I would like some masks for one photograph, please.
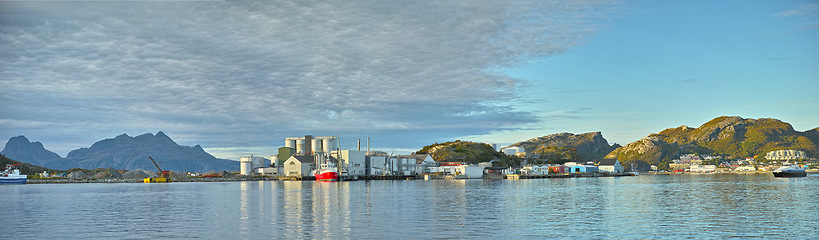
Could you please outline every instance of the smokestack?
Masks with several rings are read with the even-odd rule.
[[[358,151],[362,150],[361,149],[361,142],[359,138],[358,140]]]
[[[370,137],[367,137],[367,151],[369,154],[370,150]]]

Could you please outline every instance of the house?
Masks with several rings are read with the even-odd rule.
[[[521,171],[524,175],[547,175],[549,174],[550,166],[546,165],[528,165],[522,168]]]
[[[284,161],[283,165],[284,169],[284,176],[293,177],[312,176],[311,172],[315,167],[315,161],[314,156],[302,155],[294,155]]]
[[[619,173],[625,172],[623,167],[620,163],[618,159],[602,159],[598,164],[598,168],[600,172]]]

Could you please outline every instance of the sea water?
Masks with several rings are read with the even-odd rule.
[[[538,239],[546,238],[617,239],[724,239],[728,238],[797,239],[819,239],[819,174],[802,178],[775,178],[770,174],[716,174],[644,175],[632,177],[572,178],[519,180],[397,180],[343,182],[275,181],[148,184],[141,183],[37,184],[0,186],[0,202],[2,209],[1,239],[21,238],[62,239]]]

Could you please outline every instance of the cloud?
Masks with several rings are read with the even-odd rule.
[[[604,1],[491,1],[476,3],[457,1],[295,1],[150,2],[1,2],[0,7],[0,77],[3,121],[15,123],[0,130],[1,135],[17,136],[27,121],[44,125],[72,126],[71,134],[175,131],[188,138],[177,141],[228,148],[249,145],[274,145],[286,136],[315,132],[422,133],[419,138],[444,138],[485,133],[538,121],[535,114],[510,107],[522,81],[491,70],[524,63],[530,59],[558,54],[581,42],[597,30],[612,4]]]
[[[781,17],[814,17],[819,15],[819,4],[815,3],[808,3],[810,4],[805,4],[791,10],[781,12],[774,14],[774,16]]]

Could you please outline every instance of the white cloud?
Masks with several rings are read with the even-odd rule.
[[[191,144],[201,143],[203,147],[276,146],[284,136],[315,132],[404,133],[410,131],[420,132],[419,138],[447,138],[485,133],[536,121],[535,115],[509,106],[521,81],[491,70],[518,64],[533,58],[561,53],[594,33],[598,25],[594,21],[604,18],[610,3],[598,1],[488,1],[479,3],[458,1],[297,1],[181,2],[0,2],[0,78],[3,121],[50,123],[62,126],[75,126],[71,133],[110,133],[112,137],[123,132],[138,134],[162,130],[186,136]],[[0,136],[17,136],[25,123],[0,128]]]

